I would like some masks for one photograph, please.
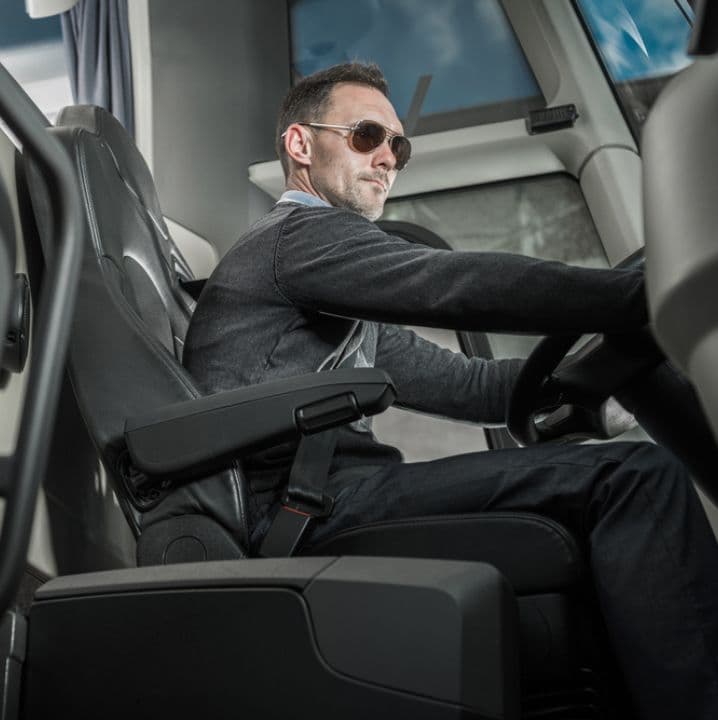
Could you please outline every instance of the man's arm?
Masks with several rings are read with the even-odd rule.
[[[469,330],[542,333],[625,331],[641,327],[648,319],[641,271],[587,269],[505,253],[447,251],[420,246],[384,233],[373,223],[352,212],[340,209],[298,207],[284,220],[277,237],[274,262],[276,289],[287,301],[307,310],[380,322]]]
[[[493,360],[466,357],[463,353],[453,352],[422,338],[412,331],[392,325],[380,325],[375,366],[389,372],[397,391],[397,399],[394,405],[460,420],[467,420],[487,424],[504,424],[506,408],[514,382],[522,363],[519,359]]]

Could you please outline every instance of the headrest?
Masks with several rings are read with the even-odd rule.
[[[151,173],[143,157],[137,148],[133,140],[118,120],[109,112],[103,108],[90,105],[72,105],[61,110],[56,121],[56,127],[80,128],[97,137],[108,148],[120,175],[130,191],[134,194],[150,216],[152,221],[163,236],[167,238],[169,234],[165,224]]]

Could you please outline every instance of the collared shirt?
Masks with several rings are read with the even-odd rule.
[[[282,195],[278,201],[278,203],[284,203],[288,202],[299,203],[307,206],[318,207],[332,207],[331,205],[322,199],[312,194],[297,190],[287,190]]]

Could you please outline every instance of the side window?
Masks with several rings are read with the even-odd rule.
[[[32,19],[26,14],[24,0],[3,0],[2,19],[0,23],[0,61],[23,88],[52,123],[61,108],[72,103],[71,91],[66,66],[60,20],[58,16],[40,19]]]
[[[435,233],[452,249],[468,251],[495,251],[516,253],[590,267],[608,267],[606,257],[577,181],[569,175],[558,174],[390,200],[385,207],[383,221],[410,223]],[[375,431],[380,440],[394,444],[403,451],[407,460],[426,460],[448,455],[486,449],[486,443],[481,431],[473,425],[426,418],[398,411],[391,411],[374,418]],[[487,354],[496,357],[526,357],[539,338],[523,335],[473,334],[466,345],[484,348],[488,339]],[[413,327],[419,335],[458,352],[460,345],[456,332]],[[492,444],[500,446],[507,443],[492,430]]]
[[[515,253],[587,267],[608,267],[608,261],[577,181],[569,175],[558,174],[505,182],[465,189],[438,192],[409,198],[400,198],[388,202],[382,219],[411,222],[431,230],[443,238],[452,249],[468,251],[494,251]],[[523,335],[500,335],[488,334],[489,343],[493,357],[525,357],[537,342],[536,338]]]
[[[373,429],[379,441],[398,447],[407,462],[427,461],[453,455],[486,450],[487,444],[484,430],[475,424],[434,417],[391,407],[373,418]],[[448,330],[419,327],[412,327],[411,329],[422,337],[442,347],[458,352],[460,348],[456,333]]]
[[[577,6],[614,88],[635,137],[640,139],[640,130],[652,105],[660,91],[672,76],[691,62],[686,53],[694,15],[688,0],[578,0]]]
[[[436,233],[453,249],[473,252],[484,251],[510,252],[587,267],[609,267],[606,255],[577,181],[567,174],[557,174],[389,200],[381,220],[415,224]],[[417,421],[401,419],[399,412],[375,418],[378,439],[394,443],[403,450],[409,461],[484,449],[470,426],[442,421],[435,426],[415,427]],[[540,338],[525,335],[477,334],[463,335],[463,345],[487,350],[484,354],[496,357],[526,357]],[[415,328],[422,336],[455,350],[460,349],[456,333]],[[504,430],[489,430],[493,447],[511,446],[511,442]],[[645,438],[643,432],[638,428],[623,438]],[[427,436],[432,439],[426,447],[423,441]],[[414,444],[421,445],[420,451],[414,450]],[[422,442],[412,442],[417,436]]]

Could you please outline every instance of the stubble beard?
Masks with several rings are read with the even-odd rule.
[[[358,185],[362,181],[357,181],[345,187],[347,188],[342,192],[338,192],[333,189],[326,189],[321,192],[328,200],[332,206],[347,209],[356,213],[371,221],[376,220],[382,215],[384,202],[377,202],[373,203],[367,198],[363,196]]]
[[[366,181],[358,177],[347,178],[343,186],[337,189],[336,185],[329,187],[318,178],[314,178],[314,185],[329,202],[334,207],[342,208],[350,210],[373,222],[379,218],[383,212],[384,200],[378,199],[374,202],[361,192],[362,184]]]

